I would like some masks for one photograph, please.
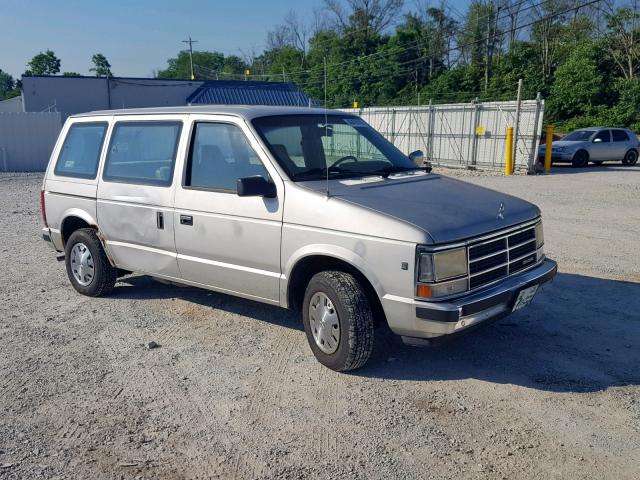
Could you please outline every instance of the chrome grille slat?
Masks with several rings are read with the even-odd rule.
[[[502,234],[498,233],[489,239],[483,238],[476,243],[470,242],[467,253],[468,261],[468,276],[470,289],[475,289],[495,282],[534,264],[536,260],[536,248],[535,227],[536,223],[517,228],[512,228]],[[525,261],[532,256],[534,261]],[[478,268],[483,270],[473,271]],[[494,259],[495,263],[490,262]]]

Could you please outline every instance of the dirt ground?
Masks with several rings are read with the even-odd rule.
[[[409,348],[385,330],[376,331],[376,351],[366,367],[352,374],[339,374],[322,367],[312,356],[297,316],[287,311],[198,289],[169,287],[135,275],[120,283],[110,297],[95,300],[76,294],[50,248],[40,239],[39,175],[0,175],[0,479],[51,478],[63,479],[250,478],[506,478],[585,478],[638,479],[640,475],[640,169],[612,165],[584,169],[558,168],[552,176],[510,177],[451,171],[445,173],[535,201],[544,213],[547,255],[558,261],[560,273],[531,306],[498,323],[436,349]],[[155,340],[162,347],[148,351],[142,344]]]

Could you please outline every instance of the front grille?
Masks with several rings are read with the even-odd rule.
[[[471,242],[468,248],[469,270],[469,288],[474,289],[494,282],[526,268],[536,263],[536,249],[535,224],[502,235],[498,234],[493,238],[476,242]]]

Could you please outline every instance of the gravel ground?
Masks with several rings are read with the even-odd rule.
[[[0,479],[47,478],[398,478],[638,478],[640,474],[640,264],[637,243],[640,233],[640,168],[611,167],[559,168],[550,176],[508,178],[463,171],[445,173],[535,201],[544,211],[547,255],[559,261],[560,272],[553,283],[537,296],[531,307],[474,334],[434,349],[407,348],[385,330],[376,331],[376,350],[367,367],[352,374],[338,374],[320,366],[312,356],[297,316],[284,310],[197,289],[169,287],[135,275],[124,280],[108,298],[92,299],[75,294],[49,247],[40,238],[39,175],[0,175]],[[143,345],[152,340],[161,346],[148,351]]]

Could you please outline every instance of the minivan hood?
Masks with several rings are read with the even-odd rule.
[[[386,179],[378,177],[367,177],[362,179],[330,180],[329,185],[330,196],[364,207],[409,223],[425,231],[436,244],[460,241],[502,229],[534,219],[540,215],[538,207],[522,199],[455,179],[437,174],[419,174],[394,175]],[[304,182],[304,185],[318,192],[326,192],[327,184],[321,181]]]

